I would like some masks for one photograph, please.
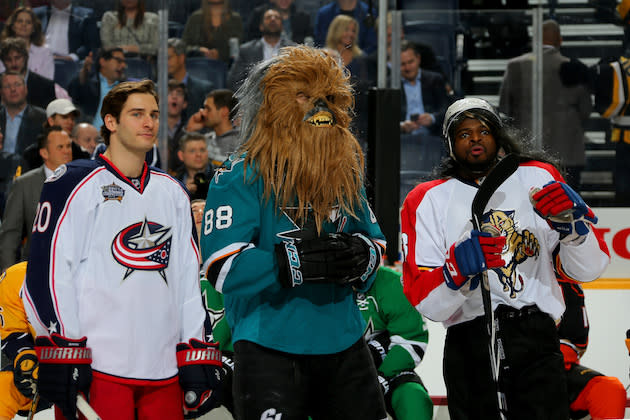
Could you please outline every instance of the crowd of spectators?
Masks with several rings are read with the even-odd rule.
[[[370,10],[367,1],[353,0],[187,0],[169,3],[168,76],[168,155],[161,159],[155,147],[147,162],[165,162],[165,168],[172,174],[183,173],[181,137],[190,132],[201,132],[206,140],[210,168],[217,167],[238,145],[238,125],[234,118],[235,103],[232,97],[254,64],[277,54],[281,47],[302,43],[334,51],[348,70],[355,90],[355,115],[353,129],[363,147],[367,147],[368,90],[376,85],[377,9]],[[98,134],[101,126],[100,107],[104,96],[120,82],[144,77],[157,80],[157,61],[160,0],[111,0],[95,2],[77,0],[5,1],[0,11],[0,70],[3,74],[0,113],[1,164],[0,183],[0,219],[12,181],[16,176],[42,164],[36,139],[50,118],[45,110],[56,100],[63,99],[72,106],[73,126],[65,129],[73,140],[73,158],[91,156],[103,150]],[[403,48],[401,54],[401,131],[402,159],[411,162],[414,169],[426,172],[445,154],[439,136],[445,108],[463,92],[453,92],[452,76],[436,62],[432,46],[408,42],[401,33]],[[391,74],[391,20],[388,16],[388,78]],[[148,65],[146,74],[131,71],[139,62]],[[218,64],[219,77],[209,77],[210,64]]]

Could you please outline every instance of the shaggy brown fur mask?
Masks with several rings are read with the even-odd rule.
[[[254,165],[257,175],[264,179],[266,200],[273,194],[279,206],[300,225],[304,225],[310,209],[319,233],[323,222],[329,217],[332,208],[337,205],[348,214],[355,215],[355,210],[359,204],[362,181],[363,155],[359,144],[349,129],[353,102],[353,93],[348,74],[335,58],[325,51],[302,46],[284,48],[278,56],[261,63],[252,69],[248,78],[237,92],[241,117],[241,134],[246,141],[241,150],[246,152],[246,166]]]

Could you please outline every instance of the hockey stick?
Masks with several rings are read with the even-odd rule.
[[[95,411],[81,394],[77,394],[77,408],[83,415],[87,420],[101,420],[100,416]]]
[[[32,400],[31,406],[28,413],[27,420],[32,420],[36,411],[37,411],[37,407],[39,402],[40,397],[38,391],[36,391],[34,396]]]
[[[517,155],[509,154],[502,158],[488,174],[483,182],[480,186],[473,200],[471,208],[472,212],[472,222],[474,230],[481,230],[481,220],[486,206],[492,196],[499,187],[505,181],[515,172],[519,164],[519,159]],[[496,341],[495,321],[491,303],[490,288],[488,278],[488,271],[486,269],[481,273],[482,277],[482,283],[481,290],[484,313],[489,340],[489,348],[492,376],[496,387],[499,413],[502,420],[506,420],[506,406],[505,397],[499,388],[499,366],[500,360],[495,349]]]

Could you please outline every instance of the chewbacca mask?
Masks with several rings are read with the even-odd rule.
[[[352,215],[359,204],[362,181],[363,155],[359,144],[349,129],[353,102],[353,91],[349,81],[349,75],[334,57],[325,51],[303,46],[283,48],[279,55],[261,63],[252,69],[247,79],[237,92],[241,122],[241,134],[245,141],[240,151],[247,152],[246,165],[254,165],[257,176],[263,177],[266,199],[273,193],[279,206],[303,227],[310,209],[318,231],[335,206]]]

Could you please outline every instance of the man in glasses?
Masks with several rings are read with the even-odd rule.
[[[102,126],[103,122],[100,116],[100,108],[104,97],[112,88],[125,79],[125,70],[126,66],[125,57],[122,48],[116,47],[106,49],[101,49],[95,62],[91,53],[85,59],[84,64],[79,73],[69,84],[68,91],[77,106],[81,109],[82,115],[98,129]],[[96,67],[95,72],[91,74],[91,69],[94,63]]]

